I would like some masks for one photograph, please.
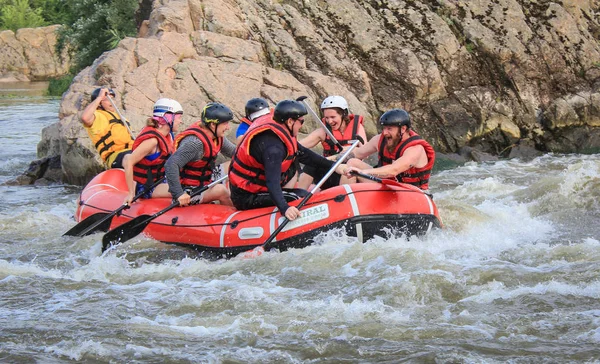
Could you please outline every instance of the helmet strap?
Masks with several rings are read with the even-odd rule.
[[[213,135],[215,140],[218,139],[216,132],[219,124],[215,123],[208,123],[207,126],[208,130],[210,130]],[[215,125],[214,131],[211,127],[211,125]]]
[[[287,124],[289,123],[287,121],[285,124],[287,128],[290,133],[290,135],[294,136],[293,135],[293,127],[291,127]],[[292,125],[296,122],[294,118],[293,124],[292,122]]]

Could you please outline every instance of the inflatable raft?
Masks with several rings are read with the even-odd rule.
[[[366,183],[338,186],[314,194],[301,209],[302,216],[296,220],[288,222],[268,246],[283,250],[291,247],[300,248],[310,245],[318,234],[337,228],[344,228],[349,236],[356,236],[361,241],[365,241],[377,235],[385,235],[385,231],[392,231],[396,234],[421,235],[441,226],[438,210],[431,197],[416,187],[394,182],[394,185],[374,183]],[[201,204],[184,207],[176,207],[152,220],[143,231],[144,235],[166,243],[175,244],[193,248],[201,252],[219,256],[233,256],[262,245],[285,219],[275,207],[270,207],[244,211],[239,211],[234,208],[217,204]],[[127,194],[127,189],[123,169],[111,169],[96,176],[81,192],[75,217],[78,222],[93,214],[101,212],[112,212],[121,206]],[[172,199],[140,199],[111,220],[110,230],[143,214],[151,215],[170,206]],[[299,200],[289,204],[295,205]]]

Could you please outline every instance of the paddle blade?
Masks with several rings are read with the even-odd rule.
[[[401,183],[394,180],[388,179],[382,179],[380,183],[384,185],[387,185],[401,187],[406,187],[406,185]]]
[[[112,219],[106,217],[110,215],[109,213],[97,213],[87,217],[87,218],[81,221],[69,230],[62,235],[65,236],[75,236],[80,237],[84,236],[100,231],[108,231]],[[106,219],[106,222],[101,220]]]
[[[103,240],[102,252],[112,245],[116,245],[127,241],[141,233],[149,223],[152,220],[153,216],[149,215],[141,215],[124,224],[118,226],[114,229],[106,233],[103,237],[102,242]]]

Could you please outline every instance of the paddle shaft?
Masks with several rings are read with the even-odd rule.
[[[107,247],[111,244],[115,245],[126,241],[136,236],[143,231],[148,224],[153,220],[180,205],[178,199],[167,207],[151,215],[141,215],[134,219],[115,228],[104,235],[102,251],[105,251]],[[228,178],[227,174],[205,186],[194,188],[190,193],[190,197],[193,197],[203,192]],[[132,233],[126,234],[129,230]]]
[[[343,161],[350,152],[358,145],[359,141],[357,140],[352,142],[350,146],[342,156],[343,157],[339,158],[325,175],[301,201],[296,207],[298,209],[302,208],[312,196],[316,191],[319,188],[323,185],[330,176],[334,173],[337,168]],[[286,216],[284,220],[262,245],[265,250],[269,250],[271,247],[273,239],[274,240],[278,233],[282,231],[283,229],[290,221]]]
[[[296,101],[302,101],[309,112],[310,112],[314,119],[318,121],[326,133],[336,146],[341,152],[343,150],[343,146],[339,143],[327,126],[324,124],[322,120],[316,113],[308,104],[306,101],[307,96],[303,96],[296,99]]]
[[[134,134],[130,128],[128,122],[121,113],[114,101],[110,96],[108,93],[106,96],[113,107],[117,113],[119,117],[128,131],[132,138],[135,139],[135,135]]]
[[[371,180],[372,181],[382,183],[383,181],[381,178],[367,174],[360,172],[356,171],[352,171],[351,173],[359,177]]]
[[[205,186],[201,187],[194,188],[190,193],[190,197],[193,197],[205,191],[215,185],[219,183],[228,178],[228,174],[218,179]],[[175,200],[173,203],[164,209],[159,211],[143,221],[144,222],[139,225],[143,224],[147,225],[150,221],[160,216],[174,208],[179,206],[180,204],[178,200]]]

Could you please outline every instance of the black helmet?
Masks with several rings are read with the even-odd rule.
[[[408,129],[411,127],[410,116],[405,110],[401,109],[393,109],[384,113],[379,119],[379,123],[384,126],[389,126],[389,125],[402,127],[400,126],[406,125]]]
[[[290,118],[297,119],[309,113],[303,103],[297,101],[291,100],[282,100],[275,106],[273,119],[279,123],[283,123]]]
[[[267,101],[265,99],[261,98],[253,98],[249,100],[248,101],[245,106],[245,117],[249,119],[251,115],[259,111],[264,109],[268,109],[269,106]]]
[[[201,121],[206,125],[213,123],[218,124],[230,121],[233,119],[233,114],[231,110],[226,106],[220,103],[213,102],[215,103],[208,103],[203,109],[201,115]]]
[[[91,95],[91,101],[93,101],[98,97],[102,87],[99,87],[94,90]],[[109,88],[108,91],[109,95],[114,98],[116,95],[114,91],[114,90]]]

